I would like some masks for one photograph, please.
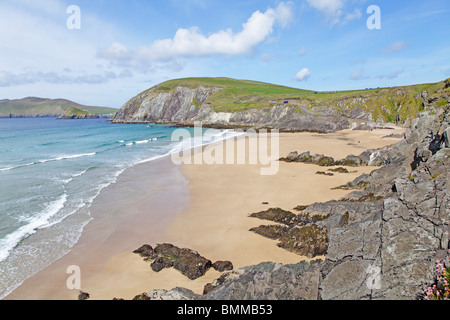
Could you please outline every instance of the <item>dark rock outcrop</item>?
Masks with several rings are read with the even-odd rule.
[[[159,272],[164,269],[166,268],[170,268],[174,266],[174,262],[173,260],[177,258],[172,258],[172,259],[164,257],[158,257],[150,264],[151,269],[155,272]],[[177,269],[186,275],[185,267],[183,266],[178,265]],[[195,276],[190,276],[193,277]]]
[[[278,223],[281,223],[286,225],[291,226],[297,223],[296,218],[297,220],[297,215],[289,211],[284,210],[279,208],[272,208],[265,211],[263,211],[251,214],[250,217],[255,218],[271,221]]]
[[[158,256],[157,255],[151,245],[145,244],[147,245],[144,245],[134,251],[133,252],[133,253],[138,254],[142,257],[148,259],[154,259]]]
[[[279,208],[269,209],[269,210],[256,213],[249,215],[252,217],[271,221],[277,223],[276,225],[260,226],[249,230],[272,240],[279,240],[278,246],[294,253],[312,258],[326,254],[328,246],[328,238],[326,229],[316,223],[328,217],[322,216],[312,216],[304,213],[297,215],[291,212],[283,210]]]
[[[329,173],[321,171],[317,171],[316,174],[318,175],[333,176],[335,175],[333,173]]]
[[[376,149],[367,150],[358,156],[350,155],[344,159],[336,160],[334,158],[320,154],[313,155],[308,151],[300,154],[296,151],[290,153],[287,157],[281,158],[278,160],[290,163],[295,162],[317,165],[322,167],[339,166],[359,167],[360,166],[383,166],[389,162],[388,155],[393,146],[389,146]]]
[[[348,169],[341,167],[340,167],[333,169],[329,169],[328,171],[334,172],[337,173],[351,173],[348,170]]]
[[[196,300],[201,299],[201,296],[196,294],[192,291],[188,289],[182,288],[177,287],[169,291],[167,290],[153,290],[136,296],[133,300],[170,300],[174,301],[191,300]]]
[[[318,287],[320,282],[320,270],[322,263],[321,259],[307,263],[303,262],[293,265],[282,265],[269,262],[224,273],[220,278],[211,283],[205,285],[204,294],[203,296],[195,294],[190,290],[182,288],[177,288],[170,290],[154,290],[137,296],[136,299],[141,300],[221,300],[225,301],[238,300],[314,300],[318,299],[319,295]]]
[[[228,261],[217,261],[211,265],[216,270],[220,272],[229,271],[229,270],[233,270],[233,266],[232,262]]]
[[[293,265],[283,265],[272,263],[263,263],[259,265],[245,268],[229,273],[223,280],[222,284],[201,298],[205,300],[306,300],[316,300],[318,297],[318,287],[320,280],[320,268],[322,263],[321,259],[310,263],[304,262]]]
[[[96,114],[85,114],[81,115],[73,114],[65,114],[58,117],[56,118],[59,120],[65,120],[84,119],[99,119],[100,117],[100,115]]]
[[[133,253],[138,254],[145,259],[143,261],[151,261],[150,267],[155,272],[159,272],[164,269],[173,267],[192,280],[202,277],[211,267],[220,272],[231,270],[233,270],[233,264],[229,261],[216,261],[214,264],[209,260],[201,256],[198,252],[184,248],[179,248],[171,244],[159,244],[154,248],[147,244],[133,251]]]
[[[88,300],[90,298],[90,294],[86,292],[80,291],[79,295],[78,296],[78,300]]]
[[[154,249],[149,245],[145,245],[134,251],[134,253],[138,254],[145,258],[146,261],[151,260],[154,260],[150,265],[153,271],[158,272],[165,268],[169,268],[173,267],[192,280],[202,277],[212,266],[212,262],[194,251],[186,248],[179,248],[171,244],[159,244]]]

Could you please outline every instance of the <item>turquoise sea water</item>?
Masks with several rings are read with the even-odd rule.
[[[154,160],[179,150],[181,143],[195,146],[216,140],[225,135],[223,130],[207,130],[207,136],[187,142],[171,141],[173,128],[157,125],[119,124],[111,124],[105,119],[73,120],[57,120],[53,118],[38,118],[36,119],[0,119],[0,299],[8,294],[26,279],[67,253],[79,238],[84,227],[91,219],[89,209],[93,201],[105,187],[115,182],[118,176],[128,168],[140,163]]]

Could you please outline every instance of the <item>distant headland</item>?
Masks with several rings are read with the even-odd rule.
[[[0,101],[0,118],[24,118],[47,117],[55,117],[63,119],[79,119],[92,118],[111,115],[115,113],[117,109],[105,107],[85,106],[69,100],[63,99],[50,99],[34,97],[28,97],[26,98],[13,100],[5,99]]]

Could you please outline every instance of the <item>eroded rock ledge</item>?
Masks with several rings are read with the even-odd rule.
[[[296,215],[292,212],[283,210],[279,208],[269,209],[269,210],[256,213],[249,215],[252,217],[271,221],[278,223],[275,225],[265,225],[254,228],[250,230],[265,237],[275,240],[279,240],[278,246],[294,253],[311,258],[325,255],[328,248],[328,231],[322,226],[318,225],[318,222],[327,219],[329,216],[302,214]]]
[[[294,162],[317,165],[322,167],[343,166],[353,167],[368,166],[382,166],[388,163],[389,159],[388,155],[393,146],[388,146],[377,149],[372,149],[364,151],[360,156],[349,155],[344,159],[336,160],[332,157],[321,154],[316,154],[312,155],[309,151],[304,152],[300,154],[296,151],[290,153],[287,157],[281,158],[278,160],[290,163]]]

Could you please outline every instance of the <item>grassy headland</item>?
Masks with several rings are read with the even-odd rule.
[[[103,115],[104,114],[112,114],[117,111],[116,109],[101,107],[86,106],[64,99],[48,99],[32,97],[15,100],[0,100],[0,117],[10,117],[10,115],[14,117],[28,117],[45,116],[49,115],[53,116],[64,115],[68,112],[76,115],[95,114]]]
[[[422,84],[398,87],[382,88],[374,88],[362,90],[325,92],[306,90],[254,81],[225,78],[184,78],[165,82],[150,89],[159,92],[168,92],[178,87],[218,87],[223,89],[209,97],[206,103],[216,111],[234,112],[249,109],[262,109],[282,104],[294,106],[305,106],[310,112],[321,111],[332,108],[336,112],[349,113],[357,109],[371,113],[373,121],[392,122],[398,120],[402,123],[416,117],[424,108],[424,101],[423,92],[427,91],[427,99],[432,99],[442,100],[442,105],[446,105],[450,90],[450,79],[436,83]]]

